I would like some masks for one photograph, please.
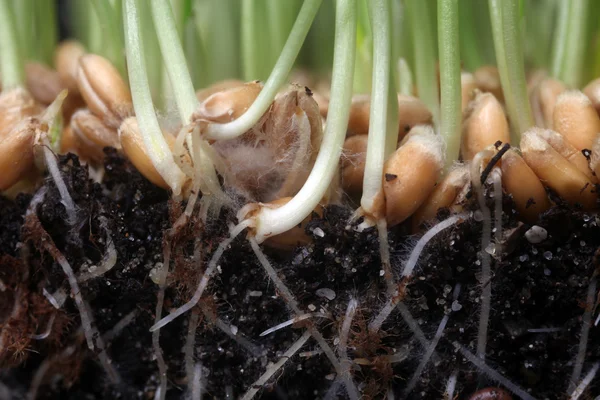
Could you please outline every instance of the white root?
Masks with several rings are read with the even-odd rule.
[[[489,366],[479,357],[471,353],[457,342],[453,342],[453,346],[471,363],[491,379],[499,383],[513,393],[523,400],[535,400],[535,398],[522,388],[505,377],[497,371]]]
[[[192,385],[191,400],[201,400],[202,396],[203,387],[202,386],[202,366],[200,363],[196,363],[194,367],[194,371]]]
[[[357,299],[351,299],[348,304],[345,316],[340,333],[339,339],[338,354],[340,358],[340,364],[342,372],[340,376],[347,389],[349,397],[359,399],[360,397],[358,392],[350,393],[356,387],[353,381],[351,367],[352,364],[348,357],[347,350],[348,339],[351,326],[358,304]]]
[[[413,249],[409,258],[404,267],[401,277],[407,279],[411,277],[422,252],[427,244],[432,240],[432,238],[444,230],[456,224],[462,220],[468,219],[470,215],[466,213],[463,213],[454,215],[435,225],[421,237]],[[369,331],[376,333],[380,329],[383,323],[398,304],[401,299],[395,299],[392,296],[386,303],[374,320],[369,325]],[[410,319],[406,321],[410,327],[416,326],[418,330],[413,329],[416,335],[419,330],[416,324],[411,324]],[[405,306],[403,311],[403,317],[410,314]],[[429,344],[427,340],[423,338],[427,343],[426,348]],[[419,339],[422,343],[423,341]]]
[[[332,383],[330,387],[323,398],[325,400],[335,400],[339,398],[337,394],[339,393],[340,387],[342,384],[342,378],[338,376]]]
[[[600,366],[600,362],[596,362],[585,376],[573,391],[570,396],[570,400],[578,400],[579,398],[584,392],[591,382],[595,377]]]
[[[56,260],[62,268],[67,278],[78,309],[80,314],[83,330],[89,350],[94,350],[94,338],[95,330],[92,326],[92,319],[80,291],[77,280],[71,267],[65,257],[60,253],[56,256]]]
[[[484,188],[481,181],[481,173],[480,168],[482,160],[491,153],[488,149],[476,154],[471,164],[471,177],[472,185],[477,194],[478,201],[483,217],[483,221],[481,245],[481,281],[482,287],[480,316],[479,323],[477,345],[477,356],[484,360],[486,351],[492,289],[491,284],[491,257],[487,250],[491,243],[491,238],[492,224],[490,211],[486,204],[485,197]]]
[[[234,333],[234,328],[229,324],[219,318],[217,318],[212,321],[216,327],[228,336],[255,357],[259,357],[263,355],[263,351],[260,350],[260,348],[249,340],[239,332]],[[203,311],[208,318],[215,318],[207,315],[204,307]]]
[[[375,318],[369,323],[368,327],[369,331],[373,333],[377,333],[385,321],[398,304],[391,297],[385,304],[384,306]]]
[[[52,306],[56,309],[60,309],[64,303],[66,299],[66,293],[61,289],[57,290],[54,294],[49,293],[46,288],[43,288],[42,292],[43,294]]]
[[[411,277],[421,254],[425,247],[432,238],[444,230],[456,224],[461,221],[469,218],[469,213],[460,213],[452,216],[443,221],[442,221],[435,225],[421,237],[412,251],[402,273],[402,278],[407,278]]]
[[[159,371],[159,385],[155,393],[155,400],[164,400],[166,395],[167,387],[167,366],[163,356],[162,350],[160,344],[160,329],[153,331],[151,328],[152,336],[152,345]],[[168,244],[164,250],[163,263],[157,274],[159,289],[157,295],[157,301],[155,309],[155,323],[161,319],[164,301],[166,285],[166,279],[169,271],[171,247]]]
[[[596,295],[597,277],[593,276],[588,287],[586,302],[586,308],[583,316],[583,320],[577,356],[576,356],[573,370],[568,387],[568,392],[573,392],[575,389],[575,383],[579,380],[584,364],[591,324],[592,312]]]
[[[426,351],[425,355],[422,357],[420,362],[404,391],[404,395],[407,396],[413,390],[417,383],[423,371],[428,363],[436,348],[438,343],[442,336],[447,323],[450,317],[450,313],[445,314],[440,323],[432,341]],[[457,300],[460,290],[460,284],[457,284],[454,293],[453,300]]]
[[[30,334],[30,338],[34,340],[43,340],[47,338],[50,335],[52,328],[56,315],[57,314],[52,314],[48,321],[47,325],[46,323],[46,328],[44,332],[40,334]]]
[[[387,288],[387,294],[389,297],[393,297],[397,291],[390,260],[389,242],[388,239],[387,222],[385,218],[382,218],[377,221],[377,225],[379,240],[379,249],[381,261],[384,273],[384,277],[386,282]]]
[[[196,312],[192,312],[188,324],[188,330],[183,350],[184,356],[184,362],[186,375],[188,382],[188,393],[190,393],[192,398],[193,398],[195,379],[196,374],[194,360],[195,337],[196,331],[198,324],[199,318],[199,314]]]
[[[310,318],[314,316],[318,316],[320,317],[327,318],[328,316],[324,314],[320,313],[308,313],[306,314],[302,314],[286,321],[276,325],[266,330],[258,336],[262,337],[266,336],[274,332],[294,324],[299,322]]]
[[[301,310],[297,301],[291,292],[279,277],[277,273],[263,253],[254,237],[249,237],[248,239],[254,252],[270,279],[274,284],[286,303],[296,315],[300,315],[304,314]],[[309,332],[317,342],[334,367],[338,375],[342,375],[342,370],[340,364],[333,351],[316,327],[311,325],[308,329]],[[353,393],[357,394],[359,390],[354,387],[348,387],[347,390],[349,396],[351,397]]]
[[[497,255],[497,259],[501,256],[500,245],[502,238],[502,202],[503,198],[502,179],[502,174],[500,168],[494,167],[490,174],[490,178],[493,182],[494,192],[493,191],[495,208],[494,215],[495,226],[494,237],[496,243]]]
[[[449,378],[448,379],[444,393],[444,400],[453,400],[454,398],[454,394],[457,382],[458,374],[458,370],[455,369],[451,374]]]
[[[99,217],[100,224],[105,231],[106,237],[106,251],[99,266],[84,273],[80,273],[77,281],[82,282],[99,277],[110,271],[116,264],[117,260],[117,253],[116,248],[109,231],[108,226],[108,221],[104,216]]]
[[[75,204],[61,175],[55,156],[50,147],[50,143],[46,137],[44,137],[42,143],[43,152],[46,165],[61,197],[61,202],[64,206],[66,210],[68,223],[72,226],[77,222],[77,210]]]
[[[306,331],[283,355],[276,363],[270,363],[267,367],[266,371],[253,383],[245,394],[241,398],[241,400],[251,400],[257,394],[259,390],[278,370],[282,368],[287,361],[302,347],[311,336],[310,332]]]
[[[527,332],[530,333],[552,333],[559,332],[563,331],[563,328],[530,328],[532,329],[527,329]]]
[[[120,335],[123,330],[130,324],[132,323],[137,316],[138,311],[135,309],[127,314],[122,318],[108,331],[103,334],[103,339],[107,342],[109,342]]]
[[[213,255],[204,274],[203,275],[193,296],[187,303],[173,311],[167,316],[155,323],[150,329],[151,332],[158,330],[172,321],[176,318],[190,310],[197,304],[206,288],[211,277],[214,272],[223,253],[233,240],[245,229],[249,226],[249,221],[244,221],[238,225],[230,232],[230,237],[222,241]]]

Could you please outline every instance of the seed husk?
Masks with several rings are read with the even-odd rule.
[[[502,184],[505,191],[512,196],[516,208],[519,213],[527,222],[532,223],[536,221],[540,213],[544,212],[551,206],[545,190],[541,182],[534,172],[523,159],[516,150],[511,148],[503,155],[501,163],[502,177]]]
[[[600,117],[600,77],[587,84],[583,91],[583,92],[589,99],[596,111]]]
[[[567,86],[562,82],[556,79],[547,77],[545,71],[536,71],[528,83],[528,89],[532,111],[537,126],[550,129],[553,129],[553,116],[554,110],[558,96],[568,90]]]
[[[553,129],[561,134],[580,151],[586,149],[591,149],[597,136],[600,132],[600,119],[595,109],[586,95],[579,91],[567,91],[558,97],[554,111],[553,118]]]
[[[12,131],[17,124],[28,117],[32,117],[40,113],[43,109],[34,99],[28,91],[22,88],[15,88],[15,89],[4,91],[0,93],[0,140]]]
[[[118,134],[116,130],[105,125],[102,120],[88,110],[84,109],[78,111],[73,115],[70,123],[73,133],[75,134],[80,157],[88,158],[96,162],[101,162],[104,158],[103,148],[107,147],[113,147],[117,149],[121,148]]]
[[[230,122],[240,117],[252,104],[262,89],[263,85],[258,81],[254,81],[217,92],[207,97],[193,114],[191,118],[192,121],[199,120],[203,120],[216,123],[225,123]]]
[[[492,94],[477,92],[475,97],[466,110],[463,117],[461,144],[461,152],[463,160],[471,160],[479,152],[499,141],[506,143],[510,143],[510,134],[508,122],[503,107],[499,102]]]
[[[464,112],[468,105],[473,99],[475,95],[475,89],[477,89],[477,84],[473,75],[473,74],[466,72],[461,72],[461,112]]]
[[[34,168],[34,153],[33,148],[36,129],[40,122],[33,118],[26,118],[18,123],[8,134],[0,138],[0,190],[6,190],[19,181],[30,169]]]
[[[386,205],[386,218],[389,227],[399,224],[413,214],[433,191],[444,164],[443,144],[440,136],[435,134],[431,126],[416,126],[405,144],[395,151],[384,165],[383,185]]]
[[[47,106],[54,101],[54,100],[64,88],[64,87],[57,72],[43,64],[36,62],[30,62],[25,65],[26,79],[26,86],[29,91],[36,101]]]
[[[433,125],[433,119],[432,115],[423,102],[417,98],[405,95],[398,95],[399,126],[398,139],[399,143],[413,127],[419,125]],[[371,99],[369,95],[355,95],[353,98],[349,118],[347,136],[350,137],[356,135],[364,135],[368,134],[370,118],[370,103]]]
[[[67,40],[61,42],[58,46],[55,53],[54,63],[58,74],[65,87],[68,89],[70,94],[76,94],[79,90],[77,81],[77,77],[79,66],[79,58],[85,54],[85,49],[80,43],[74,40]]]
[[[106,59],[100,56],[93,54],[87,54],[79,57],[79,67],[77,75],[77,81],[79,89],[88,107],[94,114],[102,119],[105,124],[116,129],[120,126],[122,121],[133,114],[133,106],[130,92],[126,84],[115,67]]]
[[[202,102],[212,95],[216,93],[229,90],[238,87],[243,86],[244,82],[240,80],[234,79],[227,80],[223,80],[215,83],[205,88],[196,91],[196,96],[199,102]]]
[[[523,158],[538,177],[543,184],[549,187],[553,190],[563,199],[572,205],[580,204],[586,209],[591,209],[595,207],[597,198],[593,184],[584,173],[580,171],[556,150],[534,130],[529,130],[523,134],[521,142],[521,147]]]
[[[473,73],[478,88],[483,92],[488,92],[494,95],[499,102],[503,103],[504,99],[499,72],[496,66],[487,65],[479,68]]]
[[[341,175],[342,187],[347,194],[354,195],[361,195],[363,182],[366,157],[366,152],[368,139],[367,135],[356,135],[346,139],[343,150],[341,161]]]
[[[137,120],[134,116],[124,120],[119,129],[119,136],[122,148],[127,157],[141,174],[154,184],[164,189],[169,189],[168,185],[156,169],[153,164],[146,150],[144,142],[140,132]],[[174,145],[175,139],[170,135],[164,135],[170,147]]]
[[[589,165],[588,159],[560,134],[550,129],[532,128],[531,130],[548,142],[552,147],[555,150],[565,158],[579,170],[585,174],[591,181],[596,182],[597,178],[594,175]]]
[[[456,203],[457,197],[469,183],[470,176],[469,169],[466,165],[458,165],[448,172],[441,181],[435,188],[431,194],[413,215],[412,220],[413,231],[417,231],[423,222],[429,221],[436,217],[439,210],[445,208],[450,208]]]

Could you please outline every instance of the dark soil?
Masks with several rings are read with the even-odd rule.
[[[118,256],[116,266],[103,276],[80,284],[82,295],[94,314],[96,328],[103,336],[133,311],[133,321],[107,342],[108,354],[121,379],[121,384],[110,384],[96,354],[88,349],[80,329],[80,317],[72,297],[57,311],[42,293],[71,292],[62,268],[40,243],[43,235],[24,222],[31,195],[20,195],[14,202],[0,197],[0,326],[3,340],[0,351],[0,398],[24,399],[41,364],[48,367],[37,394],[39,399],[152,399],[159,380],[149,329],[153,324],[158,286],[151,280],[152,270],[161,265],[166,247],[172,249],[164,315],[190,298],[211,255],[227,233],[227,222],[235,222],[231,212],[224,211],[205,226],[196,218],[174,236],[165,234],[183,210],[169,200],[169,194],[151,185],[114,151],[107,150],[103,185],[90,182],[85,168],[71,155],[60,158],[63,176],[78,207],[78,222],[72,227],[65,220],[65,211],[53,181],[45,180],[46,196],[35,212],[42,226],[77,273],[101,261],[109,240],[113,240]],[[518,223],[509,199],[505,197],[503,229],[506,233],[503,253],[492,263],[492,282],[480,282],[481,223],[472,218],[442,232],[429,243],[403,296],[405,305],[430,341],[444,316],[454,309],[435,353],[408,398],[439,399],[453,370],[459,371],[455,395],[464,400],[481,388],[500,385],[483,375],[454,348],[455,341],[475,354],[482,284],[492,284],[492,307],[485,362],[538,399],[568,398],[567,390],[578,350],[588,287],[598,265],[596,252],[600,245],[600,231],[596,215],[558,206],[545,213],[536,224],[548,230],[548,239],[533,245],[523,236],[529,227]],[[351,328],[348,349],[350,359],[362,360],[353,367],[353,379],[366,398],[382,398],[389,389],[399,398],[426,351],[395,309],[376,336],[368,333],[367,326],[387,301],[375,229],[359,233],[347,227],[351,207],[329,206],[321,217],[315,214],[305,231],[313,237],[313,244],[285,252],[265,248],[267,255],[304,310],[326,315],[310,319],[334,350],[350,297],[360,304]],[[238,397],[301,336],[307,323],[298,323],[261,338],[260,333],[293,317],[254,255],[247,241],[240,235],[225,252],[218,269],[195,312],[201,317],[195,336],[195,361],[203,365],[204,398]],[[314,351],[312,355],[294,355],[257,396],[264,399],[322,399],[336,380],[335,370],[312,338],[298,353]],[[189,312],[161,330],[160,341],[168,367],[169,399],[185,398],[187,386],[183,349],[188,331]],[[389,232],[394,271],[399,274],[416,240],[402,226]],[[600,331],[592,324],[581,379],[600,357]],[[600,396],[600,385],[596,379],[581,398]],[[227,336],[215,323],[216,316],[236,332]],[[407,352],[406,360],[390,364],[387,356]],[[51,325],[48,336],[40,341],[29,337],[44,332]],[[455,303],[452,298],[454,287],[460,283],[460,293]],[[556,328],[554,332],[536,333],[528,329]],[[335,394],[345,399],[342,386]],[[245,346],[229,337],[241,338]]]

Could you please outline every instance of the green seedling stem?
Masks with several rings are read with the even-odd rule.
[[[460,129],[462,116],[461,111],[461,71],[460,60],[458,0],[438,0],[438,35],[440,66],[441,108],[440,132],[446,144],[446,171],[458,160],[460,144]]]
[[[489,5],[497,63],[509,118],[513,127],[511,140],[515,143],[519,143],[521,134],[534,125],[526,85],[523,46],[520,25],[519,0],[489,0]]]
[[[146,149],[155,168],[171,188],[175,195],[180,195],[184,175],[174,161],[169,147],[165,140],[159,125],[155,112],[149,85],[145,61],[144,46],[140,32],[140,17],[136,0],[125,0],[123,4],[123,13],[126,37],[125,44],[130,86],[135,113]]]
[[[231,122],[224,124],[210,124],[207,128],[205,136],[210,139],[232,139],[242,134],[251,128],[263,115],[271,104],[275,96],[285,82],[296,59],[310,27],[322,1],[323,0],[305,0],[299,13],[285,46],[280,55],[279,58],[261,92],[257,98],[245,113],[239,118]]]
[[[564,1],[560,4],[558,28],[556,32],[555,43],[555,49],[552,67],[552,72],[555,77],[563,81],[568,85],[574,88],[578,88],[582,83],[583,61],[584,63],[587,41],[587,27],[588,15],[590,11],[590,0],[573,0],[571,1]]]
[[[429,2],[421,0],[406,0],[405,7],[412,34],[412,39],[415,57],[415,66],[414,70],[419,97],[426,105],[432,113],[435,125],[439,124],[439,95],[436,70],[437,60],[436,52],[437,48],[432,27],[434,22],[431,18],[431,14],[428,6]]]
[[[0,0],[0,65],[3,90],[11,89],[17,87],[22,86],[24,81],[24,66],[20,48],[19,47],[18,32],[15,25],[15,20],[10,0]]]
[[[377,196],[382,190],[383,167],[386,155],[388,112],[388,102],[390,89],[391,59],[391,34],[388,5],[387,0],[368,0],[368,13],[371,21],[373,42],[373,66],[372,89],[370,109],[369,131],[361,203],[361,207],[369,216],[377,212],[374,208]]]

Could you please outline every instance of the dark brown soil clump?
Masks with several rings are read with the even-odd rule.
[[[70,226],[56,186],[47,179],[45,198],[35,210],[43,228],[78,275],[101,263],[111,240],[117,253],[117,263],[106,275],[80,283],[81,292],[94,316],[96,330],[107,338],[107,353],[121,380],[113,385],[106,376],[96,352],[89,351],[80,328],[80,316],[71,295],[60,309],[54,308],[43,294],[71,293],[63,268],[39,244],[39,236],[23,225],[31,195],[21,195],[14,201],[0,198],[0,319],[4,341],[0,350],[0,397],[9,392],[16,399],[25,398],[41,366],[47,368],[36,395],[42,399],[152,399],[159,380],[149,329],[153,324],[158,287],[152,279],[155,269],[161,265],[166,247],[172,250],[164,315],[190,299],[213,251],[228,234],[227,223],[236,221],[227,209],[204,225],[196,216],[182,230],[165,235],[183,210],[169,200],[169,194],[149,184],[117,152],[107,149],[103,184],[93,183],[74,155],[60,157],[61,171],[78,210],[76,224]],[[523,235],[529,227],[518,223],[509,199],[505,199],[503,228],[507,233],[502,254],[492,261],[492,282],[480,282],[481,223],[472,218],[440,233],[426,247],[403,297],[405,306],[430,341],[445,315],[452,312],[435,352],[408,397],[414,399],[441,399],[451,372],[458,371],[456,395],[463,400],[483,387],[503,385],[488,378],[456,351],[454,341],[474,353],[477,339],[482,284],[493,285],[486,363],[536,398],[566,398],[579,344],[588,288],[596,267],[600,236],[597,215],[557,206],[542,216],[537,224],[548,231],[547,240],[532,245]],[[321,217],[315,214],[306,229],[314,243],[288,252],[264,250],[304,312],[316,314],[311,318],[262,337],[260,333],[293,317],[242,235],[236,239],[224,254],[199,306],[192,310],[200,316],[195,336],[195,361],[202,365],[204,398],[240,397],[257,379],[271,362],[275,362],[301,335],[307,322],[317,327],[334,351],[349,300],[355,298],[359,305],[349,334],[348,357],[355,362],[352,378],[366,398],[382,398],[390,388],[399,399],[426,351],[397,310],[393,311],[378,334],[370,334],[367,327],[386,302],[386,286],[382,276],[377,232],[373,229],[360,233],[348,226],[350,207],[329,206]],[[265,399],[322,399],[336,382],[336,372],[313,338],[279,370],[257,397]],[[191,312],[187,313],[160,330],[160,342],[168,368],[168,399],[184,398],[187,390],[184,349]],[[393,268],[398,277],[416,240],[400,227],[389,232]],[[600,358],[600,337],[593,313],[581,379]],[[593,380],[582,399],[600,395],[600,384]],[[126,316],[131,321],[116,334],[113,329]],[[345,389],[341,386],[330,394],[345,399]],[[31,339],[49,327],[46,338]],[[459,283],[461,291],[455,301],[452,293]],[[22,309],[14,311],[17,299]]]

